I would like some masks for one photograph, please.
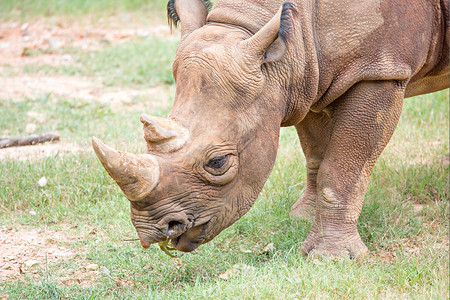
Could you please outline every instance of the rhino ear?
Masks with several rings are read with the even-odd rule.
[[[286,46],[285,41],[278,37],[269,47],[265,53],[263,57],[264,63],[272,62],[280,60],[284,55],[286,51]]]
[[[208,0],[169,0],[167,7],[167,13],[169,25],[172,30],[172,26],[177,26],[180,21],[181,23],[181,35],[182,39],[191,32],[205,25],[207,15],[212,6],[211,2]]]
[[[293,27],[293,13],[296,10],[291,2],[285,2],[271,20],[250,38],[244,41],[246,45],[245,47],[251,56],[265,63],[277,61],[281,59],[284,55],[287,47],[286,44],[288,36],[291,32]]]
[[[139,120],[143,123],[144,137],[147,143],[147,148],[148,152],[161,152],[166,153],[175,151],[181,148],[187,140],[189,134],[187,129],[177,122],[175,120],[142,114]]]

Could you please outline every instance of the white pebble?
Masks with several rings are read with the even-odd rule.
[[[47,184],[47,180],[45,176],[43,176],[43,177],[39,179],[38,184],[39,186],[43,187]]]

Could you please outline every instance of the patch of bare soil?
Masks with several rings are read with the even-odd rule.
[[[45,19],[37,20],[31,23],[7,22],[0,22],[0,64],[18,65],[40,62],[52,65],[57,65],[63,63],[67,63],[71,56],[63,56],[56,53],[58,49],[65,47],[74,47],[83,50],[91,50],[100,48],[103,44],[117,44],[131,39],[137,37],[145,37],[151,35],[155,35],[161,37],[173,38],[167,25],[162,25],[150,26],[132,22],[122,19],[112,17],[109,22],[105,22],[108,26],[95,24],[93,27],[88,17],[78,22],[68,21],[61,18],[50,21]],[[48,54],[55,54],[42,57],[28,56],[32,51],[37,51]]]
[[[74,98],[111,103],[113,110],[120,111],[123,107],[119,104],[128,102],[137,97],[146,97],[163,93],[160,88],[155,87],[138,89],[105,87],[100,79],[72,76],[50,76],[39,74],[27,74],[23,73],[23,67],[30,64],[47,65],[52,66],[76,64],[71,55],[65,54],[58,50],[64,47],[73,47],[83,51],[101,48],[106,44],[115,44],[124,42],[137,37],[158,36],[170,39],[177,38],[177,35],[171,35],[168,25],[144,25],[129,17],[116,17],[112,16],[100,24],[92,25],[89,17],[83,19],[78,22],[64,20],[60,18],[51,20],[45,19],[37,20],[32,23],[0,22],[0,70],[4,74],[10,73],[10,76],[0,76],[0,99],[11,99],[15,101],[52,94]],[[164,100],[167,97],[159,97]]]
[[[100,89],[102,86],[101,82],[95,79],[87,79],[68,76],[45,76],[19,75],[21,76],[4,77],[0,77],[0,85],[3,87],[0,91],[0,98],[5,99],[11,99],[16,102],[19,102],[26,98],[30,99],[43,96],[47,94],[53,94],[57,95],[83,99],[93,99],[94,91]]]
[[[84,248],[71,249],[67,246],[74,242],[86,238],[81,236],[74,236],[67,233],[77,226],[67,226],[60,230],[45,230],[37,228],[21,226],[6,226],[0,227],[0,281],[8,281],[23,280],[31,276],[38,280],[49,275],[55,280],[58,285],[70,285],[75,284],[83,286],[91,286],[101,278],[105,276],[114,281],[119,285],[133,285],[133,281],[120,278],[115,278],[111,275],[111,271],[105,267],[94,263],[83,255],[87,250]],[[90,236],[96,234],[96,228],[91,228],[92,231],[85,233]],[[7,299],[9,295],[3,294]],[[48,273],[50,269],[51,274]]]
[[[85,152],[90,151],[90,148],[70,143],[47,143],[45,144],[40,144],[27,146],[6,148],[0,149],[0,161],[13,160],[21,160],[19,161],[39,159],[41,158],[78,152]]]
[[[9,77],[0,77],[0,86],[3,86],[0,90],[0,99],[10,99],[16,102],[20,102],[26,99],[32,99],[45,96],[50,94],[64,98],[77,99],[88,101],[96,101],[101,103],[110,104],[113,112],[117,112],[122,111],[124,107],[131,107],[136,108],[139,104],[133,103],[133,99],[138,98],[144,99],[149,98],[161,99],[162,101],[167,98],[164,91],[161,87],[156,87],[136,89],[112,87],[105,87],[99,79],[78,77],[74,76],[54,76],[30,75],[28,74]],[[167,105],[164,102],[160,102],[159,105]],[[144,106],[138,108],[144,109]]]
[[[76,253],[60,244],[68,241],[62,232],[51,230],[44,230],[36,228],[22,228],[0,227],[0,281],[8,279],[20,279],[22,275],[28,273],[37,274],[41,268],[45,268],[46,264],[73,259],[76,255]]]

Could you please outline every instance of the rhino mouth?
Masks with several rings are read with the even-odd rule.
[[[208,222],[201,224],[190,228],[177,237],[171,239],[171,242],[174,248],[180,251],[185,252],[190,252],[194,250],[200,246],[205,240],[205,235]]]

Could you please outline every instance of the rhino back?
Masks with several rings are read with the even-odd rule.
[[[317,0],[316,5],[314,28],[320,73],[320,81],[317,101],[311,109],[318,112],[335,99],[339,97],[357,82],[365,80],[395,80],[409,85],[406,90],[407,96],[412,96],[410,86],[414,88],[414,95],[431,92],[448,87],[448,32],[448,17],[445,13],[447,4],[443,2],[422,0],[412,1],[384,0],[367,0],[354,2],[349,0]],[[423,84],[434,80],[435,86]]]

